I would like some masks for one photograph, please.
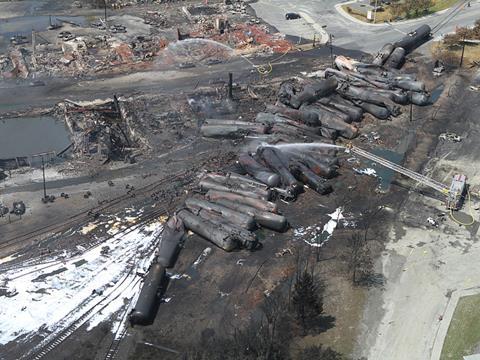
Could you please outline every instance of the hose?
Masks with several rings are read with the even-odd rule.
[[[467,223],[464,223],[454,217],[452,208],[450,208],[450,217],[452,220],[460,225],[467,226],[473,225],[475,221],[473,214],[471,203],[471,198],[470,191],[467,192],[467,193],[469,212],[470,212],[469,216],[471,217],[471,222]]]
[[[272,63],[274,63],[279,60],[287,54],[294,47],[289,47],[285,52],[278,57],[269,62],[265,64],[260,65],[256,65],[250,60],[246,57],[242,55],[240,56],[249,63],[256,69],[259,74],[264,76],[269,74],[272,72],[273,68]]]

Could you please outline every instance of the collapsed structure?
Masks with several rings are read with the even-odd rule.
[[[137,151],[148,147],[148,143],[141,131],[142,127],[134,112],[130,111],[128,101],[114,97],[112,99],[91,101],[93,102],[75,102],[67,100],[59,105],[63,111],[64,119],[71,136],[74,156],[79,157],[89,157],[104,161],[111,159],[117,159],[133,161],[135,155]]]

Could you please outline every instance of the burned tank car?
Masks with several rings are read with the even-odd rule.
[[[174,266],[180,251],[185,235],[185,230],[183,222],[181,219],[173,215],[167,222],[164,229],[162,233],[160,242],[158,246],[158,251],[157,262],[166,268],[170,268]]]
[[[160,299],[160,297],[166,285],[166,276],[165,267],[164,267],[158,263],[153,263],[146,276],[140,293],[137,301],[129,316],[129,320],[132,326],[135,325],[148,325],[153,323]]]

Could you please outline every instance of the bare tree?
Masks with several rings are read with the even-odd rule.
[[[347,247],[349,249],[348,260],[348,265],[351,276],[352,283],[355,285],[359,285],[361,282],[366,280],[373,272],[373,263],[368,246],[365,236],[358,232],[354,232],[348,240]]]

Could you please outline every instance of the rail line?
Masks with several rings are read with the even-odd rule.
[[[164,215],[168,213],[168,208],[164,206],[146,215],[138,222],[115,234],[92,243],[91,246],[87,247],[84,252],[92,249],[96,247],[121,234],[125,236],[143,226],[147,225],[159,217]],[[83,251],[82,253],[74,256],[67,259],[57,260],[50,261],[46,263],[39,262],[38,265],[46,264],[46,266],[23,273],[13,277],[10,277],[9,280],[14,280],[27,275],[44,270],[51,267],[58,265],[65,260],[81,259],[83,255]],[[14,270],[25,266],[24,262],[20,264],[15,264],[5,270],[4,268],[0,267],[0,272]],[[35,264],[29,264],[29,266],[35,266]]]
[[[0,251],[4,250],[12,246],[20,244],[29,241],[34,241],[31,239],[37,237],[51,233],[58,232],[67,228],[76,223],[89,218],[91,213],[92,214],[100,212],[110,209],[126,200],[131,199],[131,195],[125,194],[113,199],[106,204],[85,210],[71,216],[59,223],[52,224],[41,227],[29,232],[8,239],[0,244]],[[188,175],[190,171],[186,170],[166,177],[140,188],[135,190],[135,195],[143,194],[143,195],[156,189],[157,187],[182,178]]]
[[[112,341],[105,355],[105,360],[114,360],[117,356],[120,345],[122,341],[125,337],[128,331],[128,327],[126,324],[127,318],[130,311],[132,302],[138,293],[138,291],[130,300],[123,314],[118,327],[115,333]]]
[[[135,276],[131,279],[132,272],[137,268],[138,260],[135,263],[130,265],[128,271],[109,293],[109,294],[96,302],[92,305],[77,319],[56,334],[51,334],[46,338],[54,336],[53,339],[42,342],[20,359],[40,360],[61,344],[77,330],[94,316],[103,310],[112,302],[121,296],[123,291],[131,287],[136,287],[140,282],[143,279]],[[107,353],[108,359],[114,359],[117,353],[121,342],[128,331],[127,327],[121,328],[128,314],[132,299],[136,296],[134,295],[129,301],[128,305],[123,313],[121,322]],[[141,226],[147,225],[150,222],[158,218],[161,214],[165,214],[167,208],[162,208],[147,215],[141,222],[134,224],[120,233],[126,235]],[[142,253],[131,256],[128,262],[143,258],[153,252],[159,241],[155,240]],[[125,284],[130,277],[130,282]],[[118,236],[117,232],[114,236]],[[120,329],[122,331],[119,335]]]

